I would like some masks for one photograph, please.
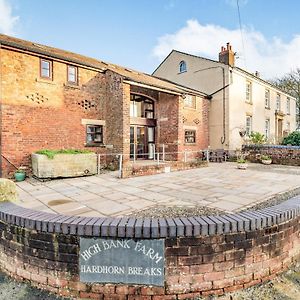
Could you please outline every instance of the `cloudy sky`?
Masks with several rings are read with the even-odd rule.
[[[46,1],[36,0],[0,0],[0,33],[6,34],[79,53],[133,68],[150,74],[171,50],[175,49],[213,59],[217,59],[220,47],[230,41],[237,56],[237,65],[251,72],[259,71],[262,77],[268,79],[281,76],[285,73],[300,66],[300,23],[297,18],[300,10],[300,1],[294,0],[239,0],[239,4],[241,20],[241,29],[238,15],[237,0],[92,0],[51,0]]]

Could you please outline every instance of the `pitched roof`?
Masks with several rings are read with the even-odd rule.
[[[206,94],[194,89],[189,88],[172,82],[168,80],[163,79],[144,73],[120,66],[71,52],[48,46],[43,45],[9,36],[0,34],[0,46],[6,46],[19,49],[25,51],[27,51],[41,55],[48,56],[54,59],[58,59],[96,69],[103,72],[107,70],[110,70],[122,76],[126,79],[134,82],[146,85],[150,87],[162,89],[163,90],[178,93],[183,93],[206,96]]]
[[[211,59],[196,55],[188,53],[173,49],[159,65],[154,71],[152,74],[154,74],[159,68],[168,58],[171,54],[175,52],[181,54],[197,58],[209,61],[215,63],[223,65],[228,66],[228,65],[222,62],[220,62],[216,60]],[[284,91],[282,90],[273,84],[268,81],[256,76],[253,74],[239,67],[235,66],[231,66],[232,68],[244,73],[247,75],[252,77],[258,80],[287,95],[291,97],[295,97]]]

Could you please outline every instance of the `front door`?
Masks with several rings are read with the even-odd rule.
[[[142,126],[137,125],[133,125],[131,126],[130,127],[130,158],[133,159],[153,159],[154,157],[154,127]]]

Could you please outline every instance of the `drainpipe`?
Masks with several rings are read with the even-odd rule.
[[[2,171],[3,165],[2,152],[2,100],[3,102],[2,95],[2,68],[1,51],[1,41],[0,44],[0,178],[1,178],[3,173]]]

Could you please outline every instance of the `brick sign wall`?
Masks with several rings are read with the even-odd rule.
[[[230,215],[187,218],[161,219],[144,219],[124,218],[116,219],[94,218],[82,218],[44,213],[22,208],[10,203],[0,205],[0,265],[4,271],[19,280],[29,280],[31,284],[65,296],[101,299],[141,299],[145,300],[174,299],[191,299],[212,294],[218,294],[253,285],[269,279],[285,269],[299,257],[300,251],[299,223],[300,205],[300,197],[297,196],[279,205],[261,210]],[[82,277],[83,265],[79,255],[85,253],[86,259],[95,249],[90,248],[90,253],[85,251],[97,243],[101,251],[108,247],[117,247],[118,241],[133,248],[140,251],[140,255],[147,256],[154,264],[145,261],[135,266],[135,275],[147,272],[157,265],[155,261],[162,262],[160,257],[164,256],[163,273],[164,283],[151,282],[131,283],[117,283],[89,282]],[[108,260],[107,267],[113,265],[120,268],[122,263],[129,268],[128,257],[117,262]],[[157,242],[162,244],[153,246]]]

